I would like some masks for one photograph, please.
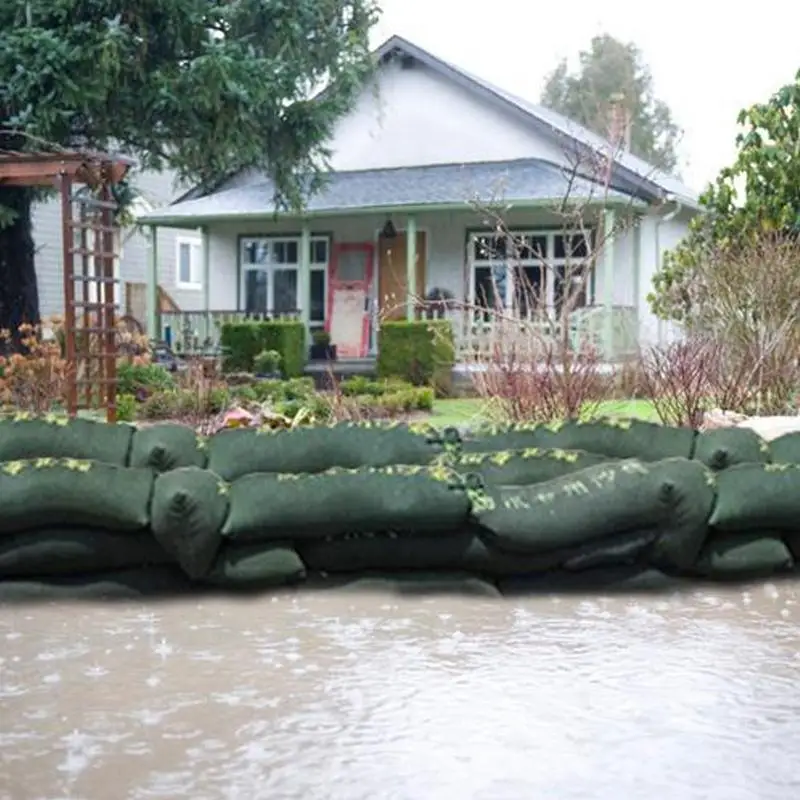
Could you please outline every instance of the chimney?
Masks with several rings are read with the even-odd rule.
[[[631,114],[625,103],[625,95],[622,93],[615,93],[610,97],[609,120],[609,139],[613,146],[626,152],[630,151],[631,143],[631,139],[632,119]]]

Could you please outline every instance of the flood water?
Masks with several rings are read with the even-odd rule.
[[[548,597],[506,600],[340,594],[290,594],[253,600],[207,599],[155,604],[5,606],[0,609],[0,797],[4,800],[111,800],[155,798],[207,800],[655,800],[784,800],[800,796],[800,584],[761,585],[651,597]]]

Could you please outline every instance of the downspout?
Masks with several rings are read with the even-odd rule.
[[[667,195],[666,201],[674,203],[673,209],[662,216],[658,217],[655,223],[655,242],[656,272],[660,271],[662,267],[662,257],[660,245],[660,229],[662,224],[672,221],[683,209],[683,204],[672,195]],[[659,317],[658,324],[658,342],[660,346],[664,343],[664,320]]]

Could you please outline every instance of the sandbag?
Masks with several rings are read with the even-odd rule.
[[[458,432],[451,428],[441,432],[427,425],[409,425],[398,423],[346,423],[324,426],[310,426],[287,430],[255,429],[238,429],[221,431],[208,440],[208,468],[229,481],[251,473],[319,473],[335,467],[354,469],[362,467],[381,467],[400,464],[421,465],[429,464],[449,447],[459,443]]]
[[[23,602],[75,601],[149,599],[190,595],[196,589],[177,566],[152,566],[146,568],[59,578],[10,580],[0,581],[0,604]]]
[[[238,541],[272,541],[284,539],[316,539],[343,534],[390,530],[401,532],[456,531],[468,520],[470,503],[463,481],[458,474],[443,467],[397,466],[380,469],[334,470],[314,475],[275,475],[260,473],[243,476],[231,484],[229,514],[222,534]]]
[[[212,472],[195,467],[184,467],[156,476],[151,507],[151,525],[154,536],[165,551],[171,554],[189,577],[198,578],[204,576],[213,564],[222,543],[222,531],[229,509],[229,485]]]
[[[657,461],[673,457],[691,458],[696,433],[691,429],[673,428],[638,420],[601,419],[597,420],[531,424],[517,424],[479,428],[470,437],[465,436],[461,448],[463,452],[484,452],[538,448],[577,450],[604,455],[617,459],[635,458],[644,461]]]
[[[748,463],[734,466],[717,474],[717,486],[718,496],[715,508],[709,524],[721,531],[740,532],[767,530],[800,531],[800,464],[756,464]]]
[[[485,485],[512,485],[519,486],[540,483],[573,473],[590,466],[608,462],[610,458],[604,455],[581,451],[535,448],[529,448],[522,450],[500,451],[485,453],[470,452],[452,456],[443,456],[455,470],[464,473],[474,473],[481,477]]]
[[[741,579],[767,576],[791,570],[794,565],[794,560],[791,553],[778,534],[768,534],[764,532],[748,532],[748,533],[716,535],[707,542],[690,573],[715,579]]]
[[[162,423],[134,430],[128,466],[134,467],[149,467],[160,473],[184,467],[205,467],[207,459],[205,440],[196,434],[194,430],[188,426],[171,423]]]
[[[290,584],[302,581],[306,575],[305,565],[296,551],[290,544],[282,543],[267,545],[261,543],[241,545],[228,543],[221,549],[214,565],[202,581],[216,586],[230,588],[265,588]]]
[[[551,572],[540,575],[506,578],[498,581],[498,588],[503,596],[512,597],[534,594],[563,593],[614,593],[637,594],[660,593],[683,588],[691,584],[687,579],[669,575],[659,570],[638,565],[594,569],[577,572]]]
[[[724,470],[737,464],[746,463],[767,463],[771,460],[770,445],[752,430],[746,428],[726,427],[701,432],[697,436],[693,458],[716,471]]]
[[[540,553],[577,547],[615,535],[659,528],[659,539],[655,546],[661,558],[672,564],[691,563],[700,551],[706,534],[706,524],[715,496],[710,474],[700,464],[684,459],[669,459],[652,464],[631,460],[597,465],[558,479],[526,487],[488,487],[473,499],[473,515],[493,545],[510,552]]]
[[[106,423],[51,414],[40,417],[21,412],[9,418],[0,418],[0,462],[49,457],[91,460],[122,466],[127,465],[133,430],[132,426],[125,424],[110,425]]]
[[[800,431],[795,431],[783,435],[773,440],[769,443],[769,448],[771,456],[771,460],[775,463],[787,463],[800,464]]]
[[[0,577],[56,576],[108,571],[173,563],[174,559],[160,546],[149,532],[139,534],[90,528],[60,528],[43,528],[0,536]]]
[[[119,531],[134,531],[147,528],[150,521],[149,509],[155,474],[152,470],[127,468],[105,463],[74,459],[40,458],[32,460],[0,463],[0,534],[48,526],[81,525]]]

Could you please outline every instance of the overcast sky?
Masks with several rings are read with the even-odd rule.
[[[638,45],[653,72],[656,94],[668,103],[684,133],[680,149],[682,177],[698,191],[735,157],[736,115],[745,106],[764,101],[781,86],[792,81],[800,65],[800,0],[762,0],[756,3],[728,3],[721,0],[673,0],[662,5],[631,0],[609,0],[606,4],[584,0],[490,0],[480,3],[465,0],[382,0],[384,14],[374,33],[375,46],[397,33],[431,52],[522,97],[537,101],[547,73],[564,57],[572,58],[589,44],[591,37],[604,32]]]

